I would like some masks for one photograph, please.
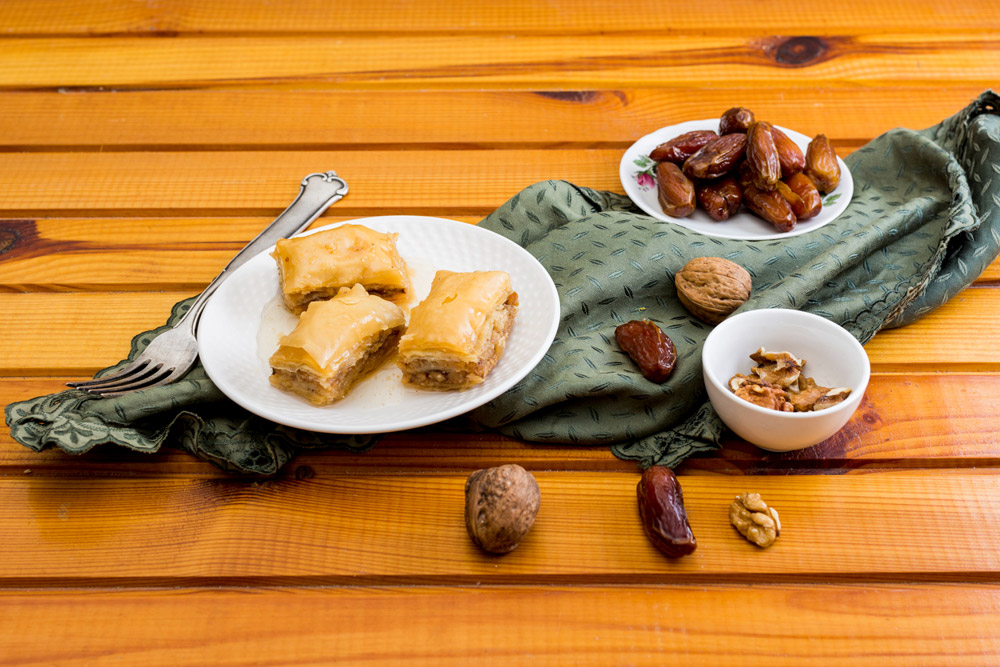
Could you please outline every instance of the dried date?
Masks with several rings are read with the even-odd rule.
[[[734,133],[718,137],[701,148],[684,163],[683,170],[685,174],[692,178],[699,179],[711,179],[725,175],[736,168],[745,155],[747,147],[747,135]]]
[[[712,130],[696,130],[681,134],[657,146],[648,156],[653,160],[659,162],[667,161],[680,165],[705,145],[719,136]]]
[[[694,185],[675,163],[669,162],[659,162],[656,167],[657,181],[657,195],[658,201],[664,213],[672,217],[681,218],[688,216],[696,209],[696,197]]]
[[[673,472],[665,466],[653,466],[645,470],[637,486],[638,509],[645,533],[657,549],[671,557],[679,557],[692,553],[696,548],[697,544],[688,521],[681,487]]]
[[[739,185],[744,189],[753,184],[753,180],[751,168],[744,160],[739,166],[735,173],[735,176]]]
[[[800,172],[791,175],[787,178],[786,183],[788,187],[802,202],[802,212],[794,211],[796,216],[799,221],[805,220],[813,217],[821,211],[822,207],[822,199],[818,190],[810,179],[806,174]]]
[[[660,383],[665,382],[673,372],[677,360],[676,349],[672,341],[655,323],[645,319],[641,321],[634,320],[618,326],[615,330],[615,337],[618,344],[638,366],[640,371],[645,378],[653,382]]]
[[[717,221],[725,221],[737,212],[742,202],[742,190],[736,179],[730,175],[724,178],[706,182],[696,186],[697,201],[710,217]]]
[[[835,189],[839,184],[841,174],[835,151],[825,135],[819,134],[807,145],[805,171],[820,192],[825,194]]]
[[[740,107],[733,107],[724,112],[720,118],[719,127],[719,134],[722,135],[733,133],[745,133],[754,121],[754,115],[750,110]]]
[[[779,129],[772,126],[771,133],[778,156],[781,174],[782,179],[786,179],[793,174],[803,171],[805,168],[805,157],[798,145]]]
[[[771,130],[771,124],[763,121],[757,121],[751,126],[747,133],[746,161],[753,184],[760,190],[773,190],[781,175],[780,161]]]
[[[808,216],[809,212],[805,203],[800,196],[796,193],[783,181],[778,181],[775,189],[789,204],[797,220],[803,219],[802,215]]]
[[[745,186],[744,191],[744,204],[757,215],[774,225],[779,232],[790,232],[796,225],[797,219],[789,203],[775,190],[761,190],[752,183]]]

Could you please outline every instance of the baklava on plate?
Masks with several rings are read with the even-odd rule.
[[[346,224],[337,227],[302,236],[279,240],[272,254],[277,264],[282,294],[286,308],[299,315],[313,301],[332,298],[343,287],[349,288],[356,284],[362,285],[368,293],[393,301],[399,301],[406,296],[410,284],[405,264],[396,247],[397,234],[380,232],[362,225]]]
[[[225,395],[252,414],[294,428],[324,433],[349,434],[385,433],[426,426],[467,413],[509,390],[534,368],[549,349],[560,320],[560,306],[555,285],[546,269],[526,249],[494,232],[465,222],[422,216],[398,215],[365,218],[353,221],[380,232],[398,234],[398,250],[407,263],[411,286],[407,301],[399,306],[416,305],[428,292],[436,270],[471,271],[496,269],[508,272],[518,297],[517,319],[506,342],[503,358],[484,381],[464,391],[426,391],[404,386],[395,360],[390,358],[351,390],[346,397],[329,406],[319,406],[272,385],[269,359],[278,348],[280,339],[293,329],[297,320],[283,304],[276,264],[269,251],[249,260],[222,283],[207,304],[198,324],[199,353],[207,375]]]
[[[405,327],[405,316],[397,305],[367,293],[360,284],[349,289],[344,287],[333,299],[311,302],[293,330],[280,339],[278,349],[270,358],[271,374],[270,383],[277,388],[295,393],[317,406],[328,405],[345,397],[354,385],[381,365],[392,354]]]
[[[406,334],[400,339],[398,365],[403,372],[403,383],[416,388],[436,390],[459,390],[471,387],[482,382],[501,358],[518,309],[518,295],[512,290],[509,273],[501,271],[456,272],[441,270],[436,272],[428,296],[412,310]]]

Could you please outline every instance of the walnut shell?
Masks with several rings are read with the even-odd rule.
[[[532,528],[540,503],[540,492],[536,481],[532,475],[519,465],[508,464],[497,467],[475,471],[468,477],[465,488],[466,498],[465,517],[467,530],[473,542],[485,551],[493,553],[506,553],[512,551]]]
[[[690,260],[675,276],[675,282],[678,298],[691,314],[709,324],[715,325],[722,321],[749,298],[752,286],[750,274],[742,267],[729,260],[716,257],[701,257]]]

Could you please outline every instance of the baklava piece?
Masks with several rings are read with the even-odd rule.
[[[404,383],[415,388],[445,391],[466,389],[483,381],[501,358],[517,312],[518,298],[511,286],[509,273],[501,271],[482,271],[462,273],[441,270],[436,273],[429,294],[412,312],[406,334],[400,339],[398,365],[402,369]]]
[[[269,380],[274,387],[297,394],[317,406],[328,405],[345,397],[356,383],[379,367],[394,350],[405,328],[405,316],[397,305],[367,293],[362,286],[356,285],[350,289],[345,288],[331,300],[312,302],[300,317],[297,326],[279,341],[279,348],[270,358],[272,373]]]
[[[398,252],[396,245],[397,234],[378,232],[361,225],[346,224],[329,230],[278,241],[272,254],[278,266],[283,299],[287,308],[295,314],[301,314],[310,302],[332,298],[341,288],[361,284],[367,292],[391,301],[404,300],[410,286],[405,264]]]

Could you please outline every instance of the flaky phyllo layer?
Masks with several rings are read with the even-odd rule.
[[[368,293],[398,302],[405,298],[411,286],[405,264],[396,247],[397,235],[378,232],[361,225],[346,224],[335,228],[308,235],[278,241],[272,254],[278,266],[282,294],[286,308],[299,315],[311,302],[332,298],[342,288],[360,284]]]
[[[293,330],[279,341],[279,348],[270,358],[272,373],[270,377],[271,384],[281,389],[295,393],[316,405],[330,404],[346,396],[356,383],[376,369],[393,352],[405,326],[404,314],[397,305],[368,293],[360,284],[349,289],[344,288],[331,300],[311,302]]]
[[[445,390],[464,389],[482,382],[501,358],[517,312],[518,298],[511,286],[509,274],[502,271],[483,271],[460,273],[442,270],[437,272],[428,295],[412,312],[406,334],[400,339],[398,365],[402,369],[404,383],[422,389]]]

